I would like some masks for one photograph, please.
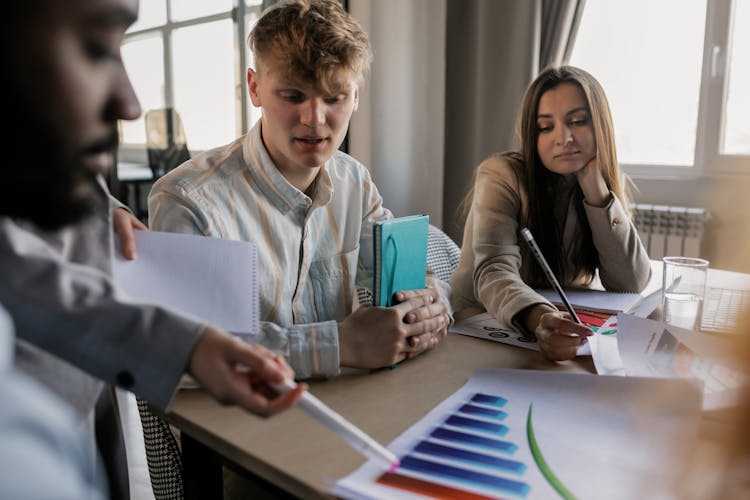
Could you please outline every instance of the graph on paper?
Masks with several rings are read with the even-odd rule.
[[[515,458],[520,445],[506,439],[510,428],[506,424],[508,414],[503,409],[508,402],[502,396],[475,392],[467,401],[457,407],[455,412],[448,414],[442,422],[415,444],[411,451],[401,459],[401,467],[392,473],[387,473],[376,480],[382,484],[407,491],[445,498],[482,498],[481,492],[524,499],[530,491],[530,485],[524,480],[527,464]],[[467,490],[461,488],[468,488],[473,494],[469,495]]]
[[[344,498],[528,499],[571,498],[629,498],[653,495],[661,492],[646,489],[664,487],[672,473],[664,464],[674,463],[684,447],[691,446],[690,436],[695,434],[699,415],[700,395],[693,385],[680,380],[631,378],[537,372],[526,370],[478,370],[465,386],[437,406],[388,446],[400,459],[402,466],[387,474],[369,462],[337,483],[332,493]],[[650,402],[646,414],[640,415],[634,406],[622,412],[622,402],[644,391],[659,391],[660,397]]]
[[[618,336],[618,348],[625,372],[630,376],[669,377],[688,379],[702,388],[704,394],[703,409],[714,409],[735,405],[743,385],[747,379],[747,374],[744,368],[732,362],[730,346],[724,338],[667,325],[661,322],[621,314],[618,318],[620,332]]]
[[[723,391],[739,387],[744,379],[738,371],[701,356],[679,340],[668,329],[663,329],[653,350],[649,355],[649,362],[658,372],[666,376],[689,378],[700,380],[704,385],[705,391],[709,393]]]
[[[450,327],[450,332],[493,341],[533,350],[539,351],[537,339],[533,334],[522,332],[511,326],[503,325],[489,313],[482,313],[457,322]],[[617,331],[616,315],[575,307],[576,312],[583,323],[595,332],[604,335],[615,335]],[[586,349],[582,349],[578,355],[591,354]],[[560,306],[561,310],[565,309]]]

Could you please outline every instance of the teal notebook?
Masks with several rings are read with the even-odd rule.
[[[390,307],[393,303],[393,295],[397,292],[403,290],[421,289],[425,287],[426,277],[429,215],[415,215],[375,222],[374,227],[374,305]]]

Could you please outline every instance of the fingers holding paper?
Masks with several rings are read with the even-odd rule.
[[[571,359],[575,357],[578,349],[593,333],[589,327],[574,322],[568,313],[556,312],[549,312],[542,315],[534,333],[537,337],[541,353],[549,360],[560,361]]]
[[[304,383],[282,396],[270,385],[281,383],[286,379],[294,379],[294,373],[281,356],[276,355],[261,346],[251,346],[229,334],[220,331],[212,327],[206,327],[197,343],[190,360],[189,372],[206,390],[222,404],[236,404],[255,414],[266,417],[284,410],[294,405],[306,388]]]
[[[136,259],[136,247],[134,231],[139,230],[147,230],[148,228],[130,212],[123,208],[115,208],[112,213],[112,219],[113,229],[117,237],[119,243],[119,247],[122,254],[126,259],[131,260]]]

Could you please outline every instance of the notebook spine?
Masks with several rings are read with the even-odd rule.
[[[374,227],[374,277],[373,290],[374,304],[372,305],[379,306],[380,304],[380,288],[381,266],[381,244],[382,224],[375,224]]]

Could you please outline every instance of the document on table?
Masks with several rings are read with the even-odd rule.
[[[494,341],[528,349],[539,351],[537,337],[519,331],[515,327],[502,324],[489,313],[482,313],[457,322],[449,328],[450,332]],[[615,336],[617,329],[616,316],[600,312],[582,309],[575,307],[576,312],[584,324],[589,327],[597,334],[608,336]],[[577,355],[592,355],[591,349],[588,342],[578,349]],[[590,341],[594,337],[588,337]]]
[[[123,290],[133,297],[180,311],[236,334],[253,334],[259,331],[259,308],[257,278],[257,249],[252,243],[200,236],[149,231],[135,231],[137,259],[129,261],[120,256],[119,250],[113,261],[113,272],[115,283]]]
[[[460,334],[499,342],[538,351],[539,350],[537,340],[535,336],[520,332],[512,326],[508,326],[501,324],[490,313],[482,313],[457,322],[452,325],[449,330],[452,333]]]
[[[527,499],[568,498],[592,499],[671,498],[679,475],[679,459],[693,450],[700,414],[700,393],[695,386],[683,380],[613,377],[524,370],[479,369],[466,384],[393,441],[388,448],[399,457],[401,464],[394,472],[386,472],[370,461],[334,485],[332,493],[343,498],[512,498]]]
[[[641,376],[690,379],[703,390],[703,407],[707,410],[730,406],[736,403],[740,388],[746,377],[746,373],[730,361],[733,344],[722,336],[683,329],[656,321],[640,318],[625,313],[618,315],[619,330],[617,341],[624,371],[629,376]]]
[[[618,293],[599,290],[580,288],[565,288],[564,290],[568,300],[575,309],[581,308],[592,311],[605,312],[615,314],[620,311],[627,312],[638,306],[643,297],[637,293]],[[547,300],[553,304],[562,306],[562,302],[558,294],[553,289],[539,289],[535,291],[541,295]]]

